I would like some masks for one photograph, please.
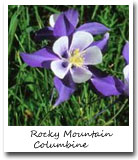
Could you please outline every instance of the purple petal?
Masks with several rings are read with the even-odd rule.
[[[122,52],[125,60],[126,60],[126,63],[129,64],[129,42],[126,42],[125,46],[124,47]]]
[[[50,51],[49,49],[44,48],[42,49],[37,51],[32,54],[22,53],[20,54],[22,58],[25,63],[32,67],[44,67],[46,66],[46,68],[49,68],[49,63],[50,65],[51,61],[56,60],[59,58],[51,52]],[[46,65],[44,65],[45,63]]]
[[[75,27],[77,26],[79,18],[78,20],[78,12],[77,11],[73,9],[69,9],[68,11],[64,12],[65,15],[70,23]]]
[[[102,78],[95,77],[91,78],[92,85],[93,85],[98,92],[104,96],[121,95],[119,94],[121,94],[118,90],[116,86],[116,83],[113,77],[111,76],[107,76]],[[119,85],[118,89],[120,87]]]
[[[54,36],[59,37],[63,36],[67,36],[71,34],[72,32],[73,34],[74,28],[74,27],[66,17],[64,14],[61,14],[58,18],[55,24],[54,28],[53,32],[54,30]]]
[[[93,35],[104,34],[104,33],[109,31],[110,29],[103,25],[103,24],[95,22],[91,22],[93,23],[86,23],[80,26],[77,30],[78,31],[84,31],[89,32]]]
[[[115,81],[115,85],[118,91],[122,94],[124,94],[125,84],[123,83],[124,82],[119,79],[115,77],[113,77],[114,81]]]
[[[94,66],[89,66],[89,70],[93,73],[93,78],[92,76],[91,83],[89,83],[93,86],[92,87],[95,91],[101,95],[105,96],[118,95],[123,94],[124,90],[124,83],[122,81],[115,77],[111,76],[110,76],[106,73],[102,71]]]
[[[54,105],[55,107],[62,103],[62,102],[67,101],[74,92],[75,90],[75,85],[72,80],[70,76],[71,75],[67,75],[65,78],[66,83],[64,83],[64,80],[62,80],[56,77],[54,79],[54,84],[57,90],[59,95],[58,99],[57,99],[55,104]]]
[[[51,40],[55,39],[54,35],[53,34],[53,28],[51,27],[47,27],[43,28],[39,30],[36,32],[35,31],[34,40],[39,41],[41,41],[45,39],[50,39]]]
[[[97,41],[93,42],[90,46],[95,46],[99,47],[102,52],[105,52],[107,48],[108,44],[109,37],[109,33],[106,33],[103,38],[102,40]]]

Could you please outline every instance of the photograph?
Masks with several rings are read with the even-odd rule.
[[[8,126],[129,126],[129,5],[8,5],[8,92]]]

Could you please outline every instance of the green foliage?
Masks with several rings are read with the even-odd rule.
[[[125,98],[111,106],[98,116],[94,118],[95,115],[113,103],[119,97],[100,97],[92,91],[88,83],[86,83],[79,85],[77,90],[71,97],[69,101],[63,103],[55,109],[52,109],[52,105],[58,96],[53,84],[53,75],[52,71],[38,68],[32,68],[23,63],[20,56],[20,52],[26,52],[31,53],[47,45],[52,45],[48,40],[38,43],[34,42],[31,37],[31,33],[36,31],[43,27],[48,25],[49,17],[52,13],[59,13],[68,9],[69,8],[74,8],[78,10],[80,15],[80,20],[79,25],[87,22],[96,21],[102,23],[111,29],[108,49],[104,56],[103,61],[104,62],[97,67],[104,71],[106,70],[109,74],[114,75],[123,80],[123,76],[122,71],[125,64],[122,54],[122,48],[128,38],[129,24],[129,10],[128,6],[9,6],[8,14],[9,16],[9,37],[8,50],[9,57],[8,61],[9,69],[9,87],[8,91],[9,113],[9,120],[8,118],[9,125],[25,126],[42,125],[53,126],[57,125],[66,126],[73,126],[77,125],[82,126],[89,125],[93,126],[104,125],[112,125],[116,126],[125,125],[129,125],[129,110],[128,99]],[[50,98],[53,93],[53,99]],[[96,39],[101,38],[97,36]]]

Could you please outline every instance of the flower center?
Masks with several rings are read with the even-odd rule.
[[[79,50],[80,49],[76,49],[71,53],[71,57],[69,58],[69,62],[73,65],[79,67],[81,67],[83,65],[84,61],[84,60]]]

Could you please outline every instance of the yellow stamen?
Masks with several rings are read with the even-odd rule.
[[[84,60],[79,50],[80,49],[75,49],[71,55],[70,59],[69,57],[69,62],[73,65],[79,67],[81,67],[83,65],[84,61]]]
[[[79,49],[75,49],[73,52],[74,55],[79,55],[80,53]]]

